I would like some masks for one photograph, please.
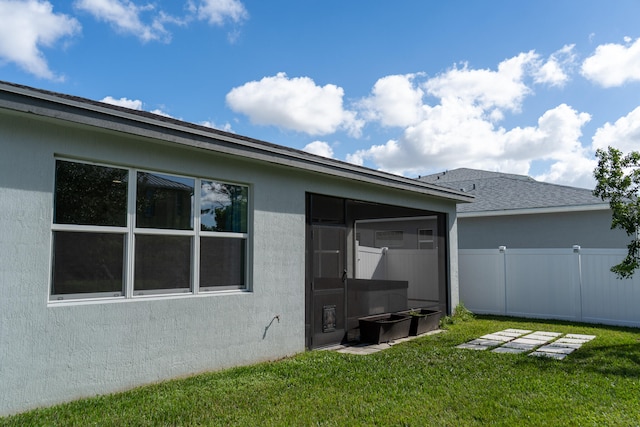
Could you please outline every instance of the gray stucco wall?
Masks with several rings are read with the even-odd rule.
[[[458,218],[459,240],[459,249],[480,249],[497,248],[502,245],[511,248],[570,248],[574,245],[579,245],[584,248],[625,248],[629,241],[625,233],[618,230],[611,230],[611,213],[608,209],[594,211],[495,216],[487,217],[468,217]]]
[[[139,385],[195,373],[279,358],[304,351],[305,295],[305,195],[307,191],[444,212],[448,214],[451,237],[451,302],[457,303],[457,236],[455,232],[455,206],[452,202],[392,189],[214,153],[29,115],[0,110],[0,324],[0,416],[81,397],[118,391]],[[203,295],[162,296],[101,301],[48,302],[49,286],[55,155],[76,159],[235,182],[250,185],[252,209],[250,219],[250,292],[237,291]],[[280,320],[271,322],[277,314]]]

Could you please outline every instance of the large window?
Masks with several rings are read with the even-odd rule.
[[[155,294],[196,293],[217,290],[246,289],[248,221],[248,187],[206,179],[62,160],[57,160],[55,177],[51,300],[113,296],[126,297]]]

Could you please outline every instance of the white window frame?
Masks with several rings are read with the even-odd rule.
[[[250,185],[207,177],[196,177],[170,172],[144,169],[56,156],[54,162],[63,161],[126,170],[128,174],[127,213],[127,225],[123,227],[65,224],[55,224],[55,215],[52,216],[50,247],[50,270],[48,291],[50,303],[88,300],[139,299],[146,297],[209,294],[233,291],[247,292],[251,291],[250,267],[251,263],[251,246],[249,236],[251,234],[253,193]],[[123,260],[123,292],[94,292],[75,294],[53,294],[53,275],[54,263],[52,262],[55,252],[53,235],[56,231],[69,232],[102,233],[121,234],[125,238]],[[138,172],[166,175],[193,180],[194,185],[191,212],[192,230],[145,228],[136,227],[137,177]],[[191,271],[188,288],[143,290],[139,291],[135,290],[135,239],[141,235],[186,236],[191,238],[191,252],[190,267]],[[201,230],[201,202],[200,194],[202,181],[209,181],[243,187],[247,188],[247,232],[218,232]],[[244,287],[206,287],[200,290],[200,237],[236,238],[244,240]],[[56,184],[54,179],[52,198],[55,198]]]

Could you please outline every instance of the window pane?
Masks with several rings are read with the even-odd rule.
[[[54,222],[58,224],[69,224],[111,226],[126,226],[127,214],[127,170],[58,160],[56,166],[54,212]]]
[[[201,183],[201,231],[234,232],[247,233],[247,214],[248,188],[244,186],[220,183],[213,181],[207,181],[203,180]]]
[[[200,251],[200,288],[210,287],[245,288],[245,249],[246,245],[244,239],[232,238],[202,237]]]
[[[109,292],[119,295],[123,292],[123,283],[125,236],[121,234],[95,233],[65,232],[55,231],[53,235],[53,242],[54,246],[52,295]]]
[[[176,229],[187,230],[192,229],[192,197],[195,185],[193,179],[183,178],[156,173],[138,172],[137,176],[136,227],[143,228]]]
[[[134,292],[149,290],[180,289],[190,289],[191,275],[191,236],[137,235],[135,241],[135,271]]]

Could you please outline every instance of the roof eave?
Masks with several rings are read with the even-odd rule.
[[[609,210],[609,205],[605,203],[600,204],[563,206],[538,208],[509,209],[501,210],[480,211],[466,212],[458,212],[457,217],[460,218],[468,218],[502,216],[525,215],[562,213],[594,211]]]
[[[0,82],[0,108],[3,108],[134,135],[196,148],[268,162],[384,186],[418,193],[459,203],[468,203],[473,201],[474,197],[462,192],[404,177],[315,155],[301,151],[188,123],[174,119],[79,98],[42,91],[27,87]]]

